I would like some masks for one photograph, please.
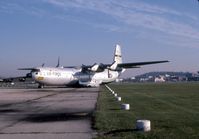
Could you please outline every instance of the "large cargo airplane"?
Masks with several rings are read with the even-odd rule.
[[[169,61],[153,61],[145,62],[127,63],[123,63],[122,61],[121,46],[117,44],[115,47],[114,59],[112,64],[102,64],[87,65],[66,67],[60,67],[59,64],[59,59],[58,61],[58,65],[55,67],[44,67],[44,66],[32,68],[22,68],[18,70],[30,70],[31,77],[39,84],[38,88],[42,88],[45,86],[50,85],[54,85],[58,86],[61,85],[70,86],[74,86],[79,85],[77,86],[92,87],[96,87],[102,84],[105,84],[110,83],[116,80],[126,69],[131,68],[139,68],[139,66],[151,64],[164,63]]]

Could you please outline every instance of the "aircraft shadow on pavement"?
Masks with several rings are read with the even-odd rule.
[[[0,113],[12,113],[21,112],[21,110],[13,109],[0,109]]]
[[[37,123],[52,122],[66,121],[73,120],[80,120],[87,119],[91,118],[91,114],[89,113],[83,113],[79,112],[75,113],[66,113],[62,112],[60,113],[47,113],[33,114],[25,115],[27,116],[23,119],[21,120],[23,121]]]

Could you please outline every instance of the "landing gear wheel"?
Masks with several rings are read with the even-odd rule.
[[[44,85],[39,84],[38,88],[42,88],[40,89],[44,88]]]

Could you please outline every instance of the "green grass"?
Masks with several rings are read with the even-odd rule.
[[[100,87],[101,91],[99,95],[97,107],[95,114],[94,123],[94,127],[97,131],[99,133],[97,138],[99,139],[103,138],[104,139],[111,138],[118,139],[122,138],[137,139],[143,139],[147,138],[156,139],[199,139],[199,83],[169,83],[167,84],[122,84],[118,85],[114,84],[110,85],[111,88],[122,97],[122,102],[117,102],[113,96],[105,87]],[[134,130],[135,126],[136,119],[147,119],[151,121],[151,125],[152,131],[145,133],[139,132]],[[130,111],[120,110],[120,103],[129,103],[131,108]]]

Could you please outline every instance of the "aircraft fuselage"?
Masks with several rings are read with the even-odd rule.
[[[71,85],[78,84],[84,86],[98,86],[103,83],[108,83],[113,81],[117,79],[119,75],[119,72],[117,71],[113,71],[106,69],[102,72],[82,72],[81,70],[72,68],[61,68],[43,67],[39,67],[36,69],[38,69],[37,71],[33,71],[32,74],[32,78],[37,82],[40,84],[45,85]]]

